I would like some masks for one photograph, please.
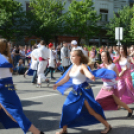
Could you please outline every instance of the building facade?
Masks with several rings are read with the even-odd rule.
[[[114,12],[116,13],[125,6],[128,5],[132,6],[134,2],[134,0],[93,0],[94,5],[93,5],[95,9],[96,10],[98,15],[101,14],[101,19],[99,23],[98,24],[98,25],[105,26],[108,22],[111,19],[109,18],[113,18],[114,14]],[[17,0],[15,1],[21,2],[24,9],[24,10],[29,11],[30,9],[29,4],[30,0]],[[106,42],[105,38],[108,38],[106,37],[105,36],[106,31],[104,30],[102,31],[101,32],[103,33],[101,39],[94,39],[91,41],[95,43],[99,42],[100,45],[101,43],[102,42]],[[66,0],[65,9],[66,10],[62,11],[63,13],[67,11],[68,9],[68,7],[73,0]],[[82,0],[77,0],[80,1]]]
[[[113,18],[113,12],[116,12],[114,13],[118,12],[118,10],[123,8],[124,6],[128,5],[132,6],[134,2],[134,0],[93,0],[95,9],[96,10],[98,14],[102,14],[102,21],[109,21],[110,18]],[[24,9],[25,10],[27,11],[30,10],[29,4],[30,0],[17,0],[15,1],[21,2]],[[66,12],[68,8],[69,4],[74,0],[65,0],[67,1],[65,7],[65,11],[62,12]],[[78,0],[76,1],[80,1],[82,0]]]

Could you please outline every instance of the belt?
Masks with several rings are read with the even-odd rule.
[[[80,93],[76,92],[73,88],[72,90],[73,94],[78,95],[80,95],[81,97],[82,93],[81,91]]]
[[[41,57],[39,57],[39,61],[45,61],[47,60]]]
[[[72,89],[72,92],[76,95],[80,95],[81,97],[82,93],[83,92],[79,92],[79,93],[74,89]],[[86,90],[91,88],[90,84],[88,84],[88,86],[84,87],[82,87]]]

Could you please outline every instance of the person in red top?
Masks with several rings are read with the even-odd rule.
[[[101,46],[100,50],[99,51],[99,62],[101,62],[101,54],[103,50],[104,52],[104,46]]]

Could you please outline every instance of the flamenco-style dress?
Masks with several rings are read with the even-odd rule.
[[[98,103],[102,106],[103,110],[117,110],[118,108],[118,106],[115,102],[112,95],[114,95],[118,97],[119,97],[119,95],[117,87],[117,83],[115,79],[106,79],[102,78],[103,84],[103,85],[100,91],[96,97],[97,98],[95,98]],[[115,66],[115,64],[113,63],[109,65],[107,69],[109,70],[113,70]],[[103,64],[101,64],[100,67],[103,68],[104,68]]]
[[[88,125],[97,124],[95,123],[100,123],[94,116],[90,115],[84,104],[84,101],[87,100],[91,108],[95,110],[95,112],[99,114],[105,119],[106,119],[101,106],[98,102],[95,101],[94,97],[93,92],[88,82],[89,78],[88,80],[85,75],[81,74],[80,70],[81,66],[80,66],[76,72],[72,74],[71,73],[69,74],[70,78],[69,81],[62,85],[57,87],[57,90],[64,94],[64,91],[68,89],[68,88],[72,88],[63,105],[62,112],[62,114],[60,124],[60,128],[61,128],[66,125],[70,128],[75,127],[83,126]],[[115,72],[110,70],[105,69],[101,69],[93,72],[91,73],[97,77],[104,78],[115,78],[116,76]],[[57,83],[65,77],[68,72],[72,67],[72,65],[64,74],[56,83]],[[91,71],[89,67],[88,69]]]
[[[15,128],[20,127],[24,132],[24,134],[28,131],[31,126],[31,122],[27,119],[23,112],[22,106],[19,98],[15,90],[15,87],[13,83],[12,76],[11,72],[10,72],[9,68],[12,68],[12,63],[11,65],[8,61],[8,58],[1,54],[0,55],[0,105],[2,108],[0,110],[0,121],[6,129],[11,128]]]

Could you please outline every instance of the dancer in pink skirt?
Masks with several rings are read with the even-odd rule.
[[[132,117],[132,115],[133,111],[124,103],[119,99],[119,96],[117,88],[117,83],[115,79],[102,79],[103,83],[103,86],[96,98],[96,101],[101,105],[104,110],[116,110],[118,109],[118,105],[122,106],[123,107],[127,110],[128,110],[128,116],[126,117]],[[112,61],[112,60],[108,52],[107,51],[103,51],[101,54],[101,57],[103,64],[99,65],[98,63],[98,67],[102,68],[106,68],[110,70],[112,70],[116,72],[117,76],[121,76],[122,75],[124,71],[123,71],[119,73],[118,70],[115,65]]]
[[[134,61],[132,57],[128,57],[127,53],[127,49],[126,46],[121,46],[120,49],[120,53],[119,64],[121,68],[121,70],[125,70],[123,69],[127,67],[126,71],[124,73],[119,79],[118,84],[118,88],[119,94],[121,101],[122,101],[127,104],[130,104],[134,102],[134,90],[132,82],[131,71],[131,63],[133,63],[134,65]]]

